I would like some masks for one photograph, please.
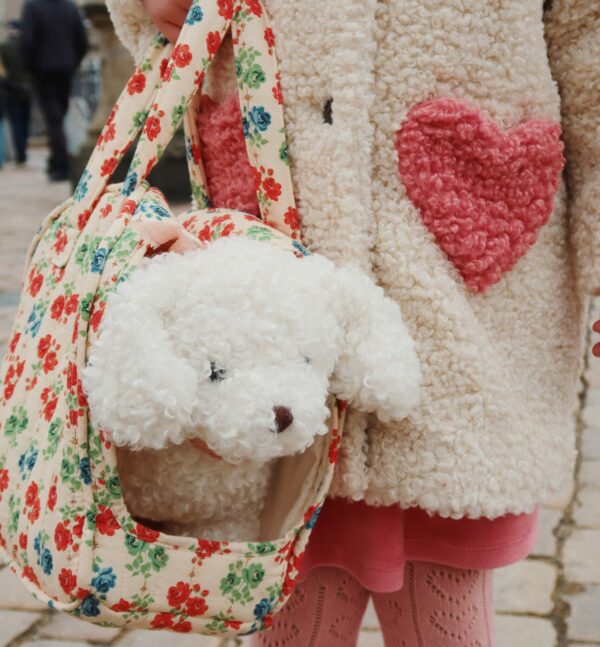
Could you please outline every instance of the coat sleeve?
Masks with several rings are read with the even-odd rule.
[[[561,95],[563,130],[567,160],[567,184],[569,193],[571,238],[580,286],[586,293],[600,295],[600,0],[554,0],[546,14],[546,31],[550,64]]]
[[[140,61],[157,31],[146,12],[141,0],[106,0],[106,4],[109,11],[118,36],[121,41],[130,52],[136,61]]]

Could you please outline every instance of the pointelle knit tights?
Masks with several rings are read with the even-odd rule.
[[[364,613],[371,596],[379,620],[386,647],[494,647],[491,571],[461,569],[429,563],[407,562],[405,572],[405,584],[401,590],[393,593],[371,593],[346,571],[332,567],[320,567],[313,570],[305,582],[298,585],[287,605],[276,617],[272,628],[253,637],[252,647],[353,647],[357,641]]]

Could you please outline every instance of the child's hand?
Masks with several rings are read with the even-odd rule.
[[[162,34],[172,42],[176,41],[183,25],[189,9],[191,5],[192,0],[142,0],[142,3],[154,24],[158,27]]]
[[[595,357],[600,357],[600,342],[594,345],[592,349],[592,352]],[[593,331],[597,333],[600,333],[600,320],[599,320],[594,323],[593,327]]]

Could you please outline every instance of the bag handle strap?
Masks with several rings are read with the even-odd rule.
[[[139,114],[132,128],[130,123],[125,144],[107,161],[105,152],[93,155],[81,181],[94,180],[93,188],[83,207],[89,211],[105,189],[118,162],[131,143],[132,135],[144,117],[142,133],[121,193],[123,201],[141,185],[157,163],[188,111],[190,103],[202,85],[206,72],[218,49],[227,30],[231,27],[247,150],[255,177],[255,185],[263,221],[296,239],[299,227],[288,160],[282,101],[272,33],[261,0],[234,0],[232,4],[207,0],[193,0],[181,34],[166,63],[158,63],[162,68],[159,82],[155,89],[141,93],[150,103],[147,113]],[[197,183],[206,194],[206,186],[201,168],[196,173]],[[151,51],[152,78],[156,76],[156,63]],[[115,130],[117,125],[116,115],[123,109],[117,104],[113,119]],[[131,114],[131,106],[125,90],[124,98]],[[135,86],[136,73],[127,86]],[[123,135],[123,124],[119,121],[119,135]],[[193,120],[188,117],[187,121],[189,128]],[[101,134],[101,142],[105,142],[106,136]]]
[[[161,84],[161,71],[168,65],[173,48],[162,35],[158,34],[153,40],[142,61],[136,68],[120,95],[107,120],[75,190],[73,198],[79,217],[79,222],[86,221],[85,214],[89,214],[106,188],[116,168],[144,126],[149,110]]]
[[[189,107],[184,118],[184,131],[186,155],[194,208],[209,208],[213,206],[209,195],[207,178],[202,158],[200,136],[197,124],[198,94],[196,95]]]

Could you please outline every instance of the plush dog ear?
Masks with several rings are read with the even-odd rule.
[[[402,318],[399,306],[385,295],[383,291],[360,269],[353,267],[345,267],[336,269],[331,286],[335,291],[332,301],[337,309],[344,332],[344,342],[331,383],[332,392],[358,409],[367,412],[374,412],[383,422],[403,420],[418,404],[420,397],[421,372],[413,341]]]
[[[169,272],[161,266],[169,260],[161,256],[152,261],[150,265],[133,273],[108,300],[97,340],[92,344],[83,380],[94,422],[110,433],[116,444],[136,448],[162,448],[168,443],[178,443],[184,441],[186,429],[190,429],[192,408],[196,398],[197,376],[190,364],[176,354],[173,342],[169,337],[165,314],[175,307],[173,285],[169,283]]]

